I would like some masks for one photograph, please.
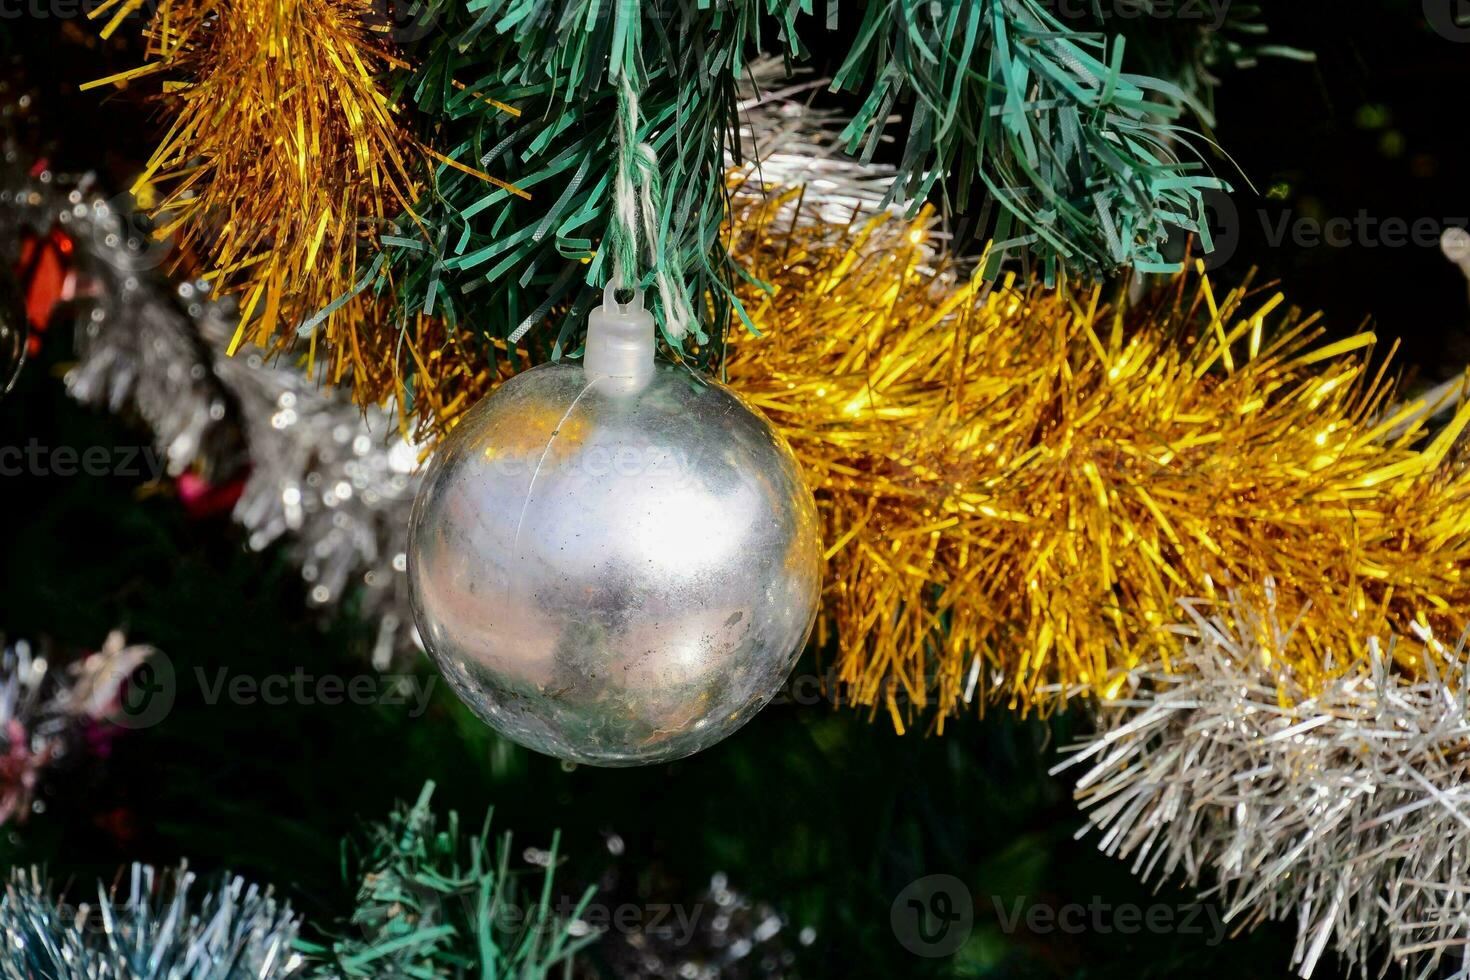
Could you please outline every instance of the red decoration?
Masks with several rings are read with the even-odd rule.
[[[75,245],[72,239],[60,229],[52,229],[45,237],[27,232],[22,238],[20,260],[16,268],[16,278],[22,291],[26,317],[32,329],[28,342],[28,355],[38,354],[42,335],[49,326],[55,307],[70,294],[69,286],[73,275],[72,261]]]
[[[221,484],[211,483],[195,472],[189,471],[181,475],[176,482],[178,497],[188,514],[193,518],[202,519],[231,511],[243,492],[246,476],[243,472]]]

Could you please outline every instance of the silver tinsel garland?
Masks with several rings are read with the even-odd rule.
[[[816,216],[825,222],[840,226],[887,209],[895,214],[904,214],[905,207],[887,202],[896,176],[893,167],[882,163],[862,163],[844,154],[841,132],[848,120],[838,112],[811,107],[806,98],[827,87],[831,79],[815,78],[800,70],[790,78],[781,59],[763,56],[752,63],[738,106],[742,144],[751,147],[750,158],[739,171],[746,181],[779,189],[801,187],[805,209],[792,215],[806,221]]]
[[[233,515],[249,532],[249,545],[258,551],[283,538],[300,569],[312,606],[331,610],[350,597],[358,614],[378,627],[372,662],[380,670],[388,667],[396,650],[413,650],[412,616],[408,608],[405,548],[409,513],[416,488],[420,450],[401,435],[390,412],[380,408],[358,409],[338,389],[325,389],[313,379],[289,367],[270,364],[259,351],[225,359],[215,350],[218,375],[238,400],[250,453],[250,472]]]
[[[206,890],[196,889],[197,877],[184,866],[160,872],[146,865],[133,865],[124,887],[111,891],[100,887],[95,906],[69,907],[55,899],[37,871],[15,870],[0,900],[0,938],[6,951],[0,959],[0,979],[19,980],[42,977],[52,980],[282,980],[302,974],[303,959],[293,948],[301,922],[287,905],[279,904],[270,893],[233,876]]]
[[[350,596],[360,616],[379,625],[373,665],[385,670],[395,650],[408,648],[411,619],[406,615],[405,541],[420,452],[402,437],[389,410],[354,406],[342,390],[325,387],[315,376],[249,347],[230,357],[224,353],[236,320],[232,304],[211,300],[204,282],[185,282],[170,291],[164,283],[126,272],[137,249],[148,247],[141,235],[125,236],[104,232],[93,264],[100,287],[82,300],[84,326],[79,331],[79,362],[67,377],[68,389],[81,401],[118,410],[131,402],[148,422],[175,476],[196,465],[214,482],[244,471],[244,484],[232,516],[248,531],[250,547],[260,551],[284,539],[305,583],[310,604],[331,612]],[[121,226],[126,213],[95,199],[70,225],[87,224],[96,241],[98,227]]]
[[[1370,660],[1309,697],[1270,658],[1292,638],[1270,611],[1189,606],[1188,642],[1168,673],[1157,667],[1133,675],[1131,693],[1103,708],[1095,735],[1057,770],[1086,765],[1075,792],[1105,853],[1132,860],[1133,870],[1146,879],[1178,876],[1224,902],[1228,921],[1247,927],[1268,919],[1296,919],[1297,939],[1291,965],[1306,978],[1330,949],[1366,974],[1370,967],[1397,962],[1411,977],[1470,977],[1470,681],[1461,646],[1452,675],[1410,680],[1393,670],[1391,652],[1373,644]]]
[[[249,347],[229,358],[224,352],[236,321],[232,305],[212,300],[203,281],[171,286],[159,271],[169,253],[139,222],[126,197],[106,198],[90,175],[70,176],[33,170],[15,146],[6,144],[0,188],[0,251],[10,251],[23,229],[42,234],[59,227],[75,241],[74,301],[78,309],[77,363],[65,378],[70,392],[83,403],[138,414],[151,430],[173,477],[192,471],[213,485],[244,478],[234,518],[248,530],[250,547],[261,551],[283,538],[302,574],[311,604],[331,611],[350,596],[358,613],[379,627],[372,661],[382,670],[397,649],[411,649],[411,623],[406,611],[404,542],[420,452],[402,437],[391,413],[378,407],[363,411],[288,360],[276,361]]]

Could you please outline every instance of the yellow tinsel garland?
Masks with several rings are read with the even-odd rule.
[[[231,351],[246,340],[259,345],[291,344],[303,325],[315,354],[320,340],[333,359],[332,381],[350,375],[358,396],[369,402],[400,390],[395,361],[384,353],[399,332],[381,325],[373,250],[395,220],[415,221],[412,204],[422,161],[427,157],[523,195],[518,189],[416,143],[380,86],[380,75],[404,64],[389,52],[381,34],[384,8],[373,0],[160,0],[145,31],[148,61],[138,68],[88,83],[87,88],[162,74],[169,126],[134,188],[135,196],[159,198],[147,208],[157,222],[159,239],[172,238],[225,293],[238,294],[242,313]],[[106,18],[105,37],[141,6],[143,0],[108,0],[89,14]],[[429,327],[418,321],[405,325],[413,336]]]
[[[1442,656],[1439,640],[1418,641],[1426,626],[1452,646],[1470,611],[1470,475],[1443,462],[1470,417],[1468,408],[1429,440],[1414,405],[1391,407],[1394,385],[1370,361],[1371,333],[1323,344],[1315,320],[1284,309],[1282,295],[1241,289],[1216,297],[1208,280],[1182,275],[1136,305],[1119,305],[1097,288],[1077,293],[983,283],[935,258],[924,224],[883,217],[846,229],[803,220],[791,195],[747,199],[733,238],[736,257],[773,291],[750,287],[744,297],[761,337],[736,337],[727,365],[730,382],[784,432],[806,469],[824,514],[828,561],[824,629],[833,633],[845,699],[886,709],[899,729],[926,707],[939,722],[965,705],[999,696],[1018,709],[1046,709],[1078,686],[1109,698],[1146,652],[1177,645],[1178,599],[1274,587],[1275,609],[1300,623],[1289,648],[1269,652],[1308,689],[1363,661],[1369,637],[1397,636],[1400,663],[1411,672],[1422,655]]]

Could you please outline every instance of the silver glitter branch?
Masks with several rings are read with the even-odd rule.
[[[378,408],[363,410],[289,361],[275,361],[248,346],[232,358],[224,354],[237,320],[232,305],[212,300],[203,282],[186,282],[172,288],[158,270],[169,259],[170,243],[157,241],[132,210],[128,196],[106,199],[90,174],[72,177],[32,168],[15,147],[7,144],[0,172],[0,251],[11,251],[24,229],[43,235],[58,227],[76,242],[73,299],[79,309],[76,365],[65,378],[71,394],[84,403],[137,414],[149,427],[175,478],[189,472],[214,485],[244,480],[233,516],[247,530],[251,547],[260,551],[284,539],[305,581],[311,605],[331,611],[350,598],[361,615],[379,627],[372,661],[386,669],[395,650],[412,650],[411,620],[407,613],[404,546],[420,451],[401,437],[392,413]]]
[[[0,939],[6,947],[0,962],[0,980],[28,980],[37,976],[59,980],[283,980],[303,974],[303,958],[293,950],[301,920],[285,905],[277,903],[270,892],[230,876],[209,890],[196,889],[197,877],[184,866],[162,872],[146,865],[133,865],[121,894],[100,888],[95,907],[69,907],[55,900],[36,871],[15,870],[0,902]]]
[[[95,200],[90,210],[70,223],[87,222],[97,249],[101,288],[82,298],[85,325],[79,339],[79,363],[67,376],[69,391],[81,401],[117,409],[131,402],[151,425],[175,475],[194,465],[215,481],[245,470],[243,486],[232,516],[248,531],[250,547],[262,551],[283,538],[305,581],[310,604],[330,612],[350,597],[363,617],[379,625],[372,661],[384,670],[397,650],[412,649],[410,618],[406,616],[405,545],[419,452],[401,437],[391,412],[375,406],[364,411],[309,373],[248,346],[232,357],[224,354],[237,319],[232,304],[211,300],[203,282],[185,282],[170,292],[164,283],[123,272],[152,246],[144,235],[97,233],[97,225],[122,225],[117,208]]]
[[[400,435],[391,412],[380,408],[358,409],[338,390],[324,388],[309,376],[291,368],[268,364],[259,352],[216,360],[216,372],[239,402],[252,466],[233,517],[250,531],[250,547],[260,551],[283,537],[301,570],[312,606],[332,610],[350,596],[362,617],[378,625],[372,661],[377,669],[387,669],[396,651],[412,650],[412,618],[407,606],[406,547],[408,517],[416,487],[419,450]]]
[[[1103,708],[1097,733],[1056,770],[1086,765],[1075,792],[1104,853],[1132,860],[1133,870],[1147,880],[1177,876],[1224,902],[1228,920],[1248,928],[1262,921],[1296,918],[1297,938],[1291,965],[1304,977],[1311,976],[1326,951],[1334,951],[1365,975],[1371,965],[1399,964],[1409,976],[1470,978],[1470,682],[1461,647],[1451,674],[1409,680],[1393,669],[1391,652],[1371,643],[1369,661],[1308,698],[1270,657],[1292,638],[1272,612],[1187,605],[1189,639],[1171,674],[1156,667],[1133,674],[1131,694]]]
[[[827,88],[831,80],[800,71],[788,78],[786,65],[780,58],[762,57],[753,62],[743,83],[738,108],[742,145],[752,147],[749,161],[740,170],[745,180],[783,190],[795,187],[804,187],[804,202],[809,206],[796,215],[803,220],[819,219],[842,227],[859,216],[875,214],[886,209],[896,214],[906,213],[904,205],[886,204],[897,175],[893,167],[880,163],[860,163],[845,154],[841,133],[849,121],[841,113],[812,107],[807,100],[814,92]]]

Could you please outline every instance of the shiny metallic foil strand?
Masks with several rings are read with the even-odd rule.
[[[423,157],[381,87],[380,75],[401,62],[389,52],[381,5],[367,0],[160,0],[146,24],[147,59],[143,65],[85,86],[150,84],[159,75],[169,125],[132,193],[157,224],[159,239],[173,238],[206,274],[217,292],[239,298],[240,314],[229,348],[232,354],[245,340],[265,348],[309,334],[313,355],[323,346],[330,356],[329,381],[349,374],[367,402],[381,399],[395,383],[376,374],[359,343],[366,334],[384,331],[371,295],[381,260],[373,259],[374,244],[396,219],[413,220],[409,204]],[[111,0],[92,11],[108,36],[142,5],[143,0]]]
[[[1099,289],[1075,294],[1003,282],[989,289],[928,245],[927,226],[882,216],[839,228],[795,214],[799,192],[746,193],[735,224],[734,252],[772,292],[750,286],[746,301],[761,337],[735,335],[726,369],[732,385],[767,414],[790,441],[819,499],[828,549],[826,627],[835,638],[837,676],[846,699],[885,710],[900,729],[928,708],[938,722],[967,705],[995,697],[1020,710],[1050,709],[1079,686],[1109,699],[1146,653],[1168,643],[1178,596],[1218,596],[1222,586],[1251,592],[1274,574],[1282,615],[1302,620],[1291,644],[1277,651],[1308,692],[1367,656],[1369,637],[1398,638],[1393,656],[1414,675],[1445,650],[1417,637],[1418,626],[1457,637],[1470,596],[1464,573],[1470,554],[1470,476],[1440,465],[1470,417],[1466,408],[1431,438],[1413,404],[1391,407],[1395,386],[1370,360],[1371,333],[1323,344],[1316,318],[1287,310],[1282,295],[1246,285],[1219,296],[1205,278],[1179,275],[1133,305],[1120,305]]]
[[[287,904],[279,902],[272,892],[230,875],[206,886],[185,866],[162,870],[136,863],[115,887],[62,902],[37,869],[13,869],[0,897],[0,936],[6,951],[0,962],[0,979],[15,980],[42,977],[95,980],[152,980],[163,977],[250,977],[256,980],[279,980],[306,975],[305,960],[295,949],[301,921]]]
[[[1104,853],[1127,859],[1145,879],[1180,878],[1225,904],[1227,920],[1245,929],[1265,920],[1295,919],[1297,938],[1290,966],[1310,977],[1326,953],[1337,953],[1365,975],[1397,963],[1407,977],[1470,977],[1470,891],[1465,878],[1470,862],[1470,685],[1462,642],[1447,636],[1454,652],[1437,668],[1430,659],[1418,678],[1406,675],[1385,646],[1371,640],[1349,669],[1322,683],[1305,686],[1293,664],[1280,658],[1310,621],[1283,617],[1272,605],[1269,581],[1263,606],[1240,599],[1187,604],[1178,648],[1167,667],[1155,658],[1128,675],[1126,685],[1100,715],[1099,728],[1058,770],[1080,770],[1075,792]]]

